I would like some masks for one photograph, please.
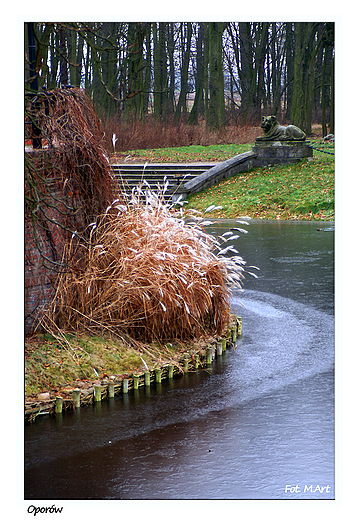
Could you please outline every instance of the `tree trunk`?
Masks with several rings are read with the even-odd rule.
[[[57,50],[59,45],[59,39],[58,32],[55,30],[51,35],[49,44],[50,46],[50,67],[47,84],[48,89],[55,89],[57,86],[57,75],[59,63],[59,55]]]
[[[334,23],[329,22],[325,24],[324,45],[324,53],[322,66],[321,85],[321,101],[322,123],[322,128],[323,136],[327,135],[328,132],[327,125],[329,126],[329,132],[334,134],[334,117],[333,94],[334,87],[333,83],[334,47]]]
[[[91,68],[91,49],[88,43],[86,43],[86,52],[85,67],[84,76],[85,86],[85,90],[89,90],[90,88],[90,82],[91,72],[90,74]]]
[[[67,37],[69,49],[69,61],[70,83],[73,86],[78,86],[77,81],[77,51],[76,47],[77,43],[77,35],[75,30],[69,29],[67,31]]]
[[[265,64],[266,50],[268,42],[268,37],[269,23],[261,23],[260,36],[259,42],[256,47],[255,58],[256,56],[255,62],[256,70],[254,76],[256,80],[256,93],[254,103],[254,122],[260,122],[261,117],[261,113],[262,103],[265,97],[264,76],[265,71],[264,68]]]
[[[174,37],[174,23],[169,23],[167,26],[167,50],[169,62],[169,81],[167,101],[167,111],[168,115],[173,114],[175,109],[175,75],[174,52],[175,48]]]
[[[294,55],[294,74],[293,91],[291,107],[291,120],[292,124],[302,127],[304,122],[304,105],[305,101],[304,96],[305,92],[304,85],[304,38],[305,40],[304,31],[305,33],[304,23],[296,22],[294,29],[294,40],[295,44]]]
[[[65,32],[64,28],[60,26],[59,32],[60,54],[60,86],[64,86],[68,84],[68,77],[67,58],[67,54],[65,38]]]
[[[91,74],[92,80],[90,84],[90,90],[92,99],[95,109],[99,113],[102,109],[102,89],[100,71],[100,66],[98,52],[97,48],[98,44],[98,37],[93,33],[89,33],[89,42],[91,45]],[[94,24],[93,31],[97,30],[95,24]]]
[[[236,91],[237,89],[238,94],[241,94],[241,90],[239,81],[242,73],[241,71],[240,58],[240,45],[239,40],[240,40],[237,27],[240,24],[230,23],[228,27],[228,32],[229,32],[232,44],[232,48],[233,56],[235,60],[236,68],[234,70],[234,66],[231,62],[230,56],[228,59],[229,63],[229,69],[233,82],[236,86]]]
[[[294,51],[293,24],[288,22],[285,25],[285,45],[286,67],[286,82],[287,86],[286,91],[286,105],[285,118],[290,120],[292,101],[293,95],[294,73]]]
[[[166,60],[165,37],[165,22],[152,23],[154,47],[154,113],[155,119],[159,121],[165,114],[166,102],[167,65]]]
[[[314,100],[316,67],[316,58],[322,46],[322,42],[324,30],[324,24],[316,24],[317,26],[313,28],[307,47],[307,68],[309,72],[307,76],[307,84],[305,106],[305,113],[304,130],[307,135],[310,135],[312,130],[312,116]],[[314,39],[317,33],[317,40]]]
[[[186,100],[188,85],[188,73],[190,58],[191,43],[192,31],[192,24],[188,22],[186,25],[186,47],[182,57],[182,61],[180,75],[180,83],[181,83],[179,99],[176,108],[174,117],[176,122],[180,121],[181,113],[186,114],[187,112]]]
[[[75,83],[76,87],[81,85],[82,75],[83,54],[84,46],[84,40],[82,36],[79,36],[78,41],[77,51],[76,58],[76,66],[77,64],[76,70]]]
[[[143,78],[144,68],[142,49],[147,27],[142,23],[129,23],[127,44],[128,46],[127,59],[127,92],[124,115],[125,119],[136,119],[144,117],[144,82]]]
[[[248,114],[251,103],[250,94],[253,75],[253,55],[250,23],[246,22],[240,22],[239,25],[240,47],[241,69],[240,79],[241,91],[241,104],[243,125],[248,123]]]
[[[190,124],[198,124],[198,119],[199,115],[204,113],[204,85],[205,69],[207,64],[205,64],[204,49],[204,36],[205,28],[206,24],[202,22],[199,25],[199,29],[196,44],[196,66],[195,91],[195,95],[194,102],[189,115],[187,123]]]
[[[146,50],[145,66],[144,75],[144,115],[148,113],[149,107],[149,94],[150,90],[151,70],[151,26],[152,25],[148,24],[145,38],[146,44],[145,42]]]
[[[326,86],[325,82],[326,72],[326,65],[328,61],[329,51],[329,46],[325,46],[323,60],[322,68],[321,83],[321,103],[322,125],[322,133],[323,137],[327,135],[327,126],[326,113],[326,109],[328,105],[328,101],[326,93]]]
[[[304,129],[306,133],[311,132],[311,121],[313,97],[314,79],[315,72],[314,67],[314,62],[318,46],[315,46],[315,35],[319,24],[315,23],[310,23],[296,22],[294,34],[295,44],[294,69],[294,81],[293,96],[291,110],[291,123]]]
[[[209,128],[216,129],[222,128],[225,124],[224,82],[222,63],[222,36],[224,28],[224,24],[221,22],[209,22],[209,96],[209,109],[206,123]]]
[[[335,71],[335,60],[333,56],[332,61],[331,76],[330,97],[330,129],[329,127],[330,133],[334,134],[335,132],[334,123],[335,125],[335,106],[334,108],[335,102],[334,103],[335,97],[335,79],[334,75]]]

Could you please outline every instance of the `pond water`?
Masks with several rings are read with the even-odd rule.
[[[217,359],[209,369],[136,391],[60,417],[39,419],[25,427],[25,499],[334,499],[334,228],[333,223],[272,221],[251,221],[246,235],[241,235],[236,246],[248,264],[260,267],[258,280],[247,275],[243,292],[233,295],[232,304],[238,315],[243,317],[243,333],[236,347]],[[220,220],[208,230],[217,234],[239,225],[234,220]]]

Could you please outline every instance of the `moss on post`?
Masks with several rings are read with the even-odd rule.
[[[63,409],[63,398],[59,396],[56,396],[55,409],[55,413],[57,414],[61,414]]]
[[[127,393],[128,393],[128,382],[129,382],[127,378],[123,379],[123,386],[122,390],[124,394]]]
[[[81,393],[79,388],[75,388],[72,393],[73,401],[75,408],[79,408],[80,406],[80,397]]]
[[[184,359],[184,372],[187,373],[189,369],[189,359],[190,358],[186,357]]]
[[[101,400],[101,385],[95,385],[94,388],[94,402],[100,402]]]
[[[200,358],[199,354],[195,354],[195,369],[198,369],[199,366]]]
[[[109,382],[108,385],[108,396],[109,398],[113,398],[114,396],[114,382]]]
[[[234,345],[236,344],[237,332],[237,328],[235,327],[234,326],[231,330],[231,338]]]
[[[242,332],[242,317],[238,317],[237,320],[237,335],[240,336],[241,336]]]
[[[161,383],[161,370],[160,368],[156,368],[155,371],[155,377],[156,383]]]

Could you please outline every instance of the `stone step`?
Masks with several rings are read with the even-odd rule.
[[[158,191],[158,187],[163,188],[165,181],[165,176],[168,184],[166,198],[170,199],[172,195],[182,184],[195,178],[199,175],[207,171],[218,163],[174,163],[142,164],[112,164],[112,168],[116,180],[122,192],[129,194],[134,187],[141,186],[145,189],[147,185],[143,182],[146,181],[152,190]]]
[[[205,163],[199,162],[195,162],[191,163],[113,163],[112,167],[116,169],[130,170],[133,169],[139,169],[139,168],[147,170],[153,169],[157,170],[160,169],[173,171],[174,170],[190,169],[195,170],[204,170],[214,166],[218,162],[209,162]]]
[[[204,172],[202,171],[198,173],[193,173],[185,172],[182,174],[175,175],[166,173],[164,174],[154,173],[145,175],[141,172],[132,172],[126,173],[120,172],[122,173],[114,172],[115,176],[118,180],[122,180],[121,179],[133,182],[136,181],[140,181],[144,179],[148,182],[157,182],[162,181],[166,178],[170,182],[177,182],[185,178],[192,178]]]

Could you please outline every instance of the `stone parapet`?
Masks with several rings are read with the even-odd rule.
[[[313,157],[313,150],[308,141],[300,140],[263,141],[259,140],[255,144],[251,151],[240,154],[228,160],[218,164],[189,181],[178,187],[173,195],[173,202],[184,200],[189,196],[199,192],[203,191],[217,183],[241,172],[247,171],[258,166],[263,167],[272,164],[288,164],[295,163],[307,157]]]
[[[256,159],[256,153],[249,151],[236,156],[216,165],[193,179],[185,183],[179,187],[173,197],[173,202],[186,199],[190,195],[200,192],[227,178],[232,176],[240,172],[248,170],[255,166],[254,162]]]
[[[286,164],[295,163],[307,157],[313,157],[313,150],[308,141],[279,141],[262,141],[258,140],[252,150],[256,155],[255,166],[265,166],[269,164]]]

